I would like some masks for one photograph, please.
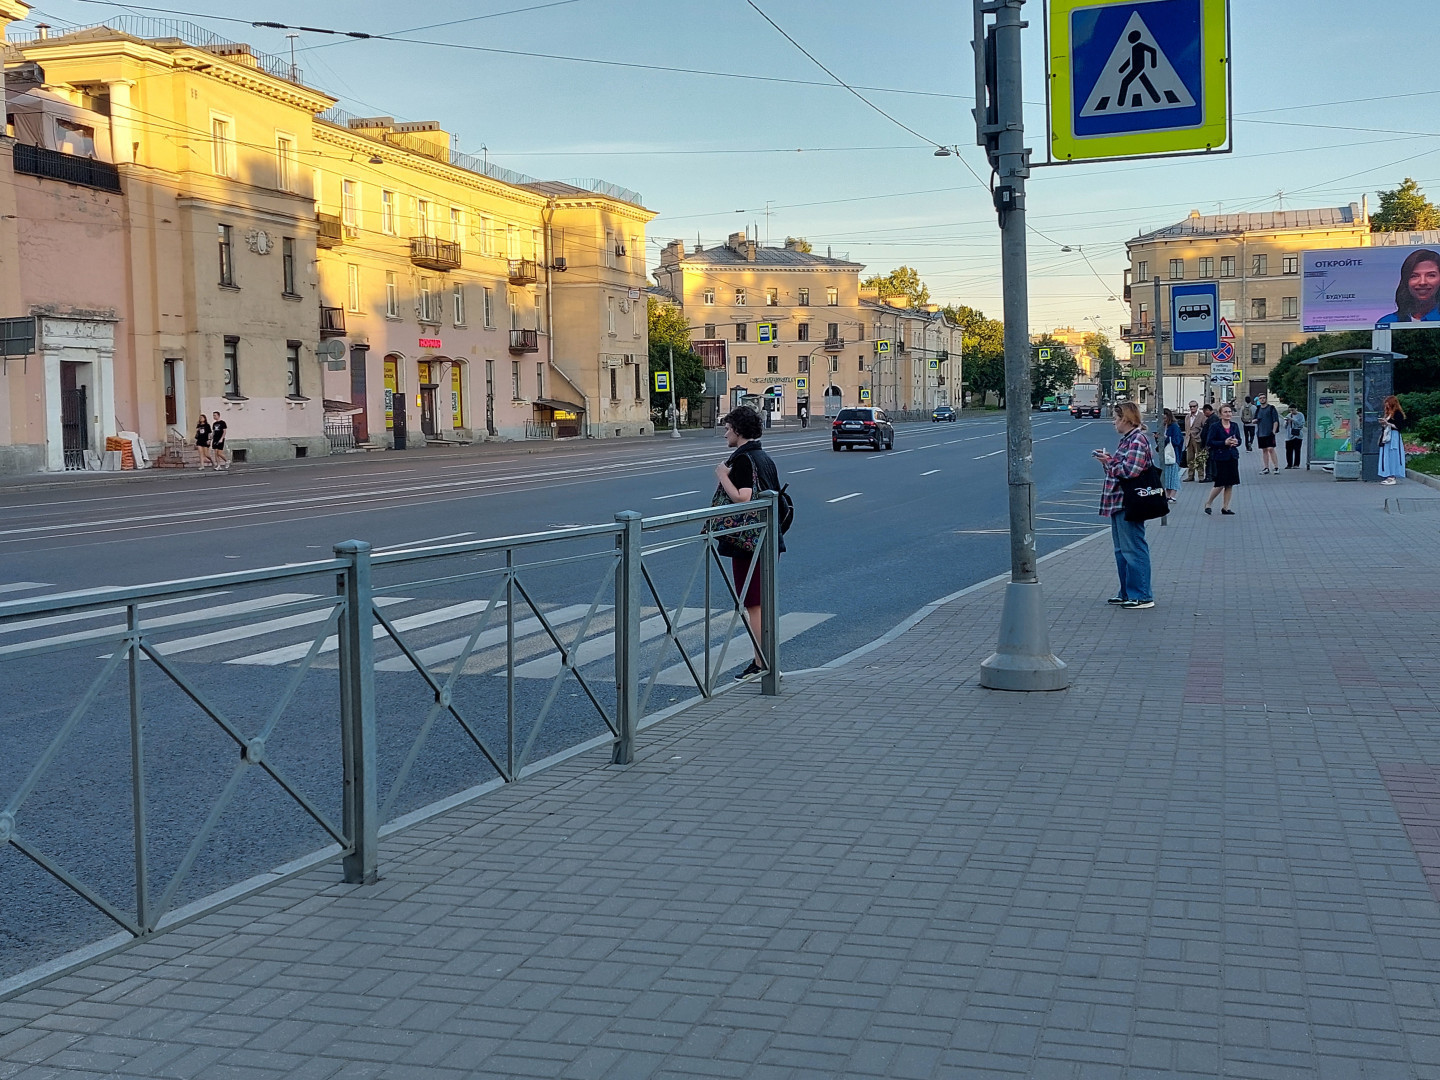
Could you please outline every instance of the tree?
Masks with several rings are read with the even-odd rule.
[[[1047,334],[1033,347],[1031,366],[1032,386],[1031,405],[1038,405],[1047,397],[1072,387],[1080,372],[1079,366],[1067,346]],[[1041,348],[1049,350],[1048,357],[1042,359],[1039,352]]]
[[[669,373],[673,353],[676,402],[686,398],[692,408],[697,405],[704,392],[703,362],[700,356],[692,350],[685,316],[679,308],[650,296],[647,301],[650,383],[653,409],[666,410],[669,406],[669,394],[654,394],[655,374],[662,371]]]
[[[813,253],[813,246],[808,240],[802,237],[795,237],[787,236],[785,240],[785,246],[793,250],[804,253]]]
[[[1395,189],[1379,192],[1380,208],[1371,218],[1371,232],[1418,231],[1440,229],[1440,210],[1424,196],[1415,180],[1408,177]]]
[[[981,404],[985,403],[988,393],[995,392],[1003,404],[1004,394],[1004,356],[1003,323],[986,317],[981,311],[965,306],[948,306],[944,313],[962,329],[962,369],[965,383],[973,395],[978,395]]]
[[[861,282],[861,288],[877,288],[881,298],[900,296],[909,298],[911,307],[920,307],[928,303],[930,299],[928,288],[921,280],[917,270],[907,266],[901,266],[884,276],[874,275]]]
[[[1307,375],[1317,367],[1302,366],[1301,361],[1324,354],[1347,349],[1370,349],[1372,332],[1366,330],[1318,335],[1296,346],[1276,363],[1268,377],[1268,391],[1287,404],[1305,408],[1307,401]],[[1408,358],[1395,364],[1394,387],[1396,394],[1440,391],[1440,330],[1414,329],[1395,334],[1395,350]],[[1356,358],[1337,358],[1320,362],[1317,370],[1330,370],[1360,366]]]
[[[1096,332],[1085,335],[1084,344],[1094,355],[1098,361],[1096,377],[1102,388],[1102,397],[1107,388],[1113,385],[1114,379],[1122,377],[1122,368],[1119,360],[1104,333]]]

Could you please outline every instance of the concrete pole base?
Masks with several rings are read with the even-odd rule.
[[[1040,583],[1010,583],[1006,588],[997,650],[981,664],[980,683],[985,688],[1012,691],[1052,691],[1066,689],[1070,683],[1070,675],[1066,664],[1050,651]]]

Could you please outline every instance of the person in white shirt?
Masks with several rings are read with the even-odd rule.
[[[1296,406],[1289,410],[1285,419],[1285,425],[1286,437],[1285,441],[1286,461],[1286,469],[1300,468],[1301,462],[1301,450],[1306,422],[1305,414]]]

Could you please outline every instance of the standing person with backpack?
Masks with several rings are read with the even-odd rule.
[[[760,491],[777,491],[777,520],[771,524],[781,527],[779,550],[785,552],[781,501],[789,501],[780,483],[777,466],[760,445],[763,427],[760,416],[748,406],[739,406],[721,420],[727,446],[734,452],[716,468],[718,487],[711,505],[746,504]],[[731,534],[720,538],[716,547],[731,558],[733,584],[746,612],[747,621],[756,644],[755,656],[750,664],[736,676],[737,681],[750,678],[765,671],[764,658],[759,655],[758,643],[762,640],[762,566],[752,538],[747,551],[741,538],[744,534]]]

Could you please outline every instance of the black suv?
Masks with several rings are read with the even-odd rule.
[[[870,407],[842,408],[831,426],[832,449],[836,451],[858,445],[866,445],[876,450],[893,449],[895,437],[894,427],[882,409]]]

